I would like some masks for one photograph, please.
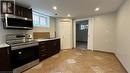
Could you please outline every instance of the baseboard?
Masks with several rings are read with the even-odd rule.
[[[107,53],[111,54],[115,54],[116,53],[110,52],[103,51],[97,50],[91,50],[97,52]]]
[[[74,48],[67,48],[65,49],[60,49],[63,50],[72,50]]]
[[[75,41],[78,42],[87,43],[87,41]]]
[[[120,64],[126,72],[127,73],[128,73],[128,72],[121,62],[118,58],[114,52],[113,56],[114,55],[117,60],[118,60]]]

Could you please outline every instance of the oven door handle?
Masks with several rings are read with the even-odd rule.
[[[34,44],[24,45],[23,45],[11,47],[11,50],[16,50],[25,48],[37,46],[40,44],[37,43],[32,43]]]

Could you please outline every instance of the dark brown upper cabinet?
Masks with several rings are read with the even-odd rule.
[[[30,8],[24,7],[19,5],[13,1],[1,1],[1,13],[4,14],[12,14],[18,16],[32,19],[32,9]]]

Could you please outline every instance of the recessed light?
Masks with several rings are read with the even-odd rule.
[[[57,7],[55,6],[52,7],[54,8],[52,9],[57,10]]]
[[[99,11],[101,9],[98,7],[94,9],[96,10],[94,11]]]
[[[69,14],[66,16],[71,17],[71,15]]]

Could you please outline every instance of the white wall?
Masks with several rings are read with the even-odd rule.
[[[51,25],[50,30],[50,37],[56,37],[56,18],[52,18],[51,16],[50,21],[50,27]]]
[[[93,49],[96,50],[110,52],[114,52],[115,48],[115,33],[116,19],[116,13],[109,13],[111,14],[107,14],[99,16],[94,17],[93,24]]]
[[[117,26],[116,30],[117,28],[116,32],[117,34],[116,33],[117,43],[116,54],[119,59],[126,69],[127,69],[128,73],[130,73],[130,0],[126,0],[125,4],[120,8],[117,14]]]

